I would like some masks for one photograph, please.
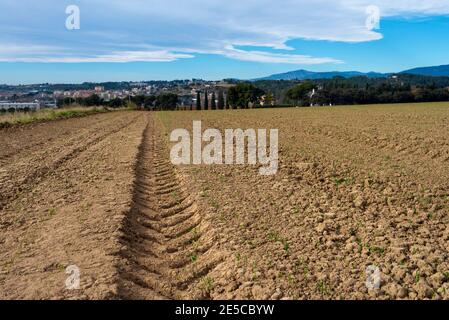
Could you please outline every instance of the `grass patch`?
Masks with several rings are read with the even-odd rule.
[[[241,254],[237,252],[236,254],[235,252],[235,257],[237,262],[240,262],[241,258]]]
[[[327,282],[323,280],[319,280],[316,285],[316,288],[319,293],[323,296],[326,296],[330,294],[331,292],[330,287],[327,283]]]
[[[302,258],[298,258],[295,262],[293,270],[294,270],[294,274],[302,274],[307,281],[310,272],[309,268],[307,264]]]
[[[343,184],[353,184],[355,181],[356,180],[352,177],[333,177],[332,180],[336,186],[339,186]]]
[[[52,208],[48,209],[48,215],[51,217],[55,215],[56,215],[56,209]]]
[[[206,292],[206,293],[210,293],[214,288],[214,282],[212,278],[208,276],[207,276],[203,278],[200,283],[200,288]]]
[[[444,272],[443,275],[444,277],[443,282],[449,282],[449,272]]]
[[[4,128],[8,127],[15,126],[25,125],[33,123],[50,121],[73,118],[102,113],[109,112],[109,110],[105,108],[101,107],[72,107],[74,108],[52,109],[44,109],[36,111],[26,112],[17,112],[1,114],[0,117],[0,128]]]
[[[274,231],[270,231],[268,234],[268,239],[272,242],[276,242],[281,243],[286,254],[288,255],[290,247],[290,246],[287,240],[281,237],[278,232]]]
[[[211,206],[212,207],[217,210],[220,208],[218,207],[220,207],[218,202],[214,199],[210,199],[209,203]]]
[[[415,283],[419,283],[419,282],[421,278],[421,276],[420,271],[417,271],[415,275]]]
[[[296,216],[299,215],[300,211],[298,207],[294,207],[292,210],[292,214]]]
[[[190,261],[192,262],[196,262],[198,258],[198,255],[195,253],[194,253],[190,255]]]

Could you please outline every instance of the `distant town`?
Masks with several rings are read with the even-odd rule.
[[[58,108],[76,105],[89,107],[96,106],[115,108],[129,107],[151,110],[205,110],[264,107],[294,107],[397,103],[449,101],[449,77],[442,77],[408,74],[392,74],[379,77],[371,77],[366,75],[345,77],[334,75],[321,79],[296,79],[280,80],[262,79],[251,81],[228,79],[217,81],[208,81],[199,79],[164,81],[118,82],[68,84],[4,85],[0,85],[0,112],[31,111],[47,108]]]
[[[196,106],[198,95],[200,91],[204,100],[204,94],[208,92],[209,102],[213,95],[218,96],[218,92],[223,92],[223,96],[226,96],[226,91],[232,84],[232,80],[212,81],[207,81],[199,79],[192,79],[190,80],[158,81],[128,82],[89,83],[77,84],[46,84],[24,85],[0,85],[0,109],[6,110],[13,109],[28,109],[33,110],[43,108],[54,108],[63,106],[65,104],[74,104],[84,99],[87,99],[93,96],[98,97],[102,102],[107,103],[115,100],[130,101],[137,97],[145,97],[172,94],[177,96],[177,107],[184,107]]]

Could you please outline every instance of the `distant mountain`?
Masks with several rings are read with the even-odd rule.
[[[439,77],[449,77],[449,65],[442,65],[440,66],[436,66],[426,67],[416,68],[400,72],[403,73],[418,75],[430,76]]]
[[[348,78],[360,76],[366,76],[370,78],[381,78],[390,76],[393,73],[384,73],[370,72],[366,73],[355,71],[345,71],[341,72],[337,71],[329,72],[317,72],[309,71],[301,69],[302,70],[298,70],[285,73],[271,75],[271,76],[255,79],[253,80],[303,80],[328,79],[336,77],[341,77]],[[403,71],[399,73],[405,74],[409,74],[426,76],[441,77],[449,77],[449,65],[440,65],[442,66],[421,67]]]
[[[382,78],[387,76],[390,74],[385,74],[373,72],[366,73],[354,71],[338,72],[340,71],[326,72],[315,72],[304,70],[295,70],[297,71],[286,72],[288,73],[275,74],[267,77],[256,79],[254,80],[303,80],[310,79],[308,80],[321,79],[328,79],[340,76],[340,77],[349,78],[359,76],[366,76],[372,78]]]

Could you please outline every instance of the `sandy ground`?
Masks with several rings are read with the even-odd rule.
[[[448,225],[449,175],[449,107],[438,104],[428,106],[377,106],[367,107],[148,113],[142,112],[118,112],[0,131],[0,225],[0,298],[9,299],[449,299],[449,229]],[[168,159],[168,133],[175,128],[191,128],[193,120],[203,120],[203,128],[279,128],[280,170],[275,176],[260,176],[257,166],[173,166]],[[377,266],[381,274],[381,288],[369,291],[365,285],[368,266]],[[66,289],[67,267],[74,265],[80,270],[80,289]]]

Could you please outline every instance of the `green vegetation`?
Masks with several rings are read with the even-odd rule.
[[[24,125],[32,123],[65,119],[77,117],[81,117],[95,114],[108,112],[108,109],[101,107],[88,108],[82,107],[72,107],[74,108],[52,109],[43,109],[38,111],[30,112],[19,112],[7,113],[0,115],[0,128],[2,128],[17,125]]]
[[[300,211],[298,207],[297,208],[296,206],[292,208],[292,211],[293,215],[299,215]]]
[[[331,79],[322,79],[298,81],[298,80],[275,81],[271,80],[262,80],[253,82],[253,85],[267,92],[272,92],[276,100],[276,105],[295,105],[309,106],[310,104],[317,105],[348,105],[371,104],[397,103],[449,101],[449,77],[434,77],[405,74],[398,74],[393,77],[377,78],[371,78],[363,76],[349,78],[335,77]],[[309,96],[314,87],[317,92],[311,97]]]
[[[58,100],[57,103],[58,107],[69,107],[75,105],[87,107],[102,106],[113,108],[118,108],[129,107],[131,104],[135,108],[141,108],[155,110],[176,110],[178,102],[178,95],[171,93],[165,93],[165,94],[145,96],[143,95],[131,96],[123,99],[117,98],[107,101],[101,99],[98,95],[94,94],[86,98],[74,98],[68,97]]]
[[[189,258],[190,258],[190,261],[193,262],[197,261],[198,257],[199,256],[195,253],[192,253]]]
[[[199,91],[197,92],[196,105],[196,109],[197,111],[201,110],[201,95]]]
[[[333,177],[332,180],[334,183],[334,184],[338,186],[344,184],[350,184],[354,183],[354,180],[356,180],[352,177]]]
[[[298,258],[295,263],[294,268],[294,270],[293,270],[295,274],[300,274],[301,272],[305,279],[308,279],[310,272],[308,265],[306,264],[302,258]]]
[[[228,104],[233,108],[237,107],[238,108],[248,108],[250,103],[255,103],[265,92],[261,89],[249,83],[240,83],[235,86],[228,89]]]
[[[263,107],[283,106],[288,107],[302,106],[357,105],[449,101],[449,77],[431,77],[403,74],[380,78],[371,78],[363,76],[349,78],[335,77],[331,79],[297,80],[276,81],[272,80],[263,80],[251,82],[239,81],[227,81],[227,92],[225,96],[223,87],[209,89],[211,97],[207,94],[209,90],[197,91],[196,98],[196,110],[221,110],[231,108],[245,109],[252,106]],[[151,110],[178,110],[178,102],[182,101],[182,109],[194,109],[193,99],[185,101],[185,97],[180,97],[174,92],[157,95],[139,95],[113,99],[109,101],[105,101],[95,94],[85,98],[76,98],[68,97],[58,100],[58,107],[77,105],[86,106],[98,106],[102,105],[112,108],[121,108],[132,102],[139,108]]]
[[[217,109],[216,100],[215,92],[212,93],[211,102],[211,110],[215,110]]]
[[[239,262],[241,259],[241,255],[238,251],[236,254],[235,252],[235,257],[237,262]]]
[[[297,102],[294,104],[301,105],[309,105],[312,101],[311,92],[317,88],[317,87],[313,82],[309,81],[306,81],[299,84],[288,90],[286,94],[287,98],[291,100]]]
[[[212,207],[217,210],[219,209],[220,205],[219,205],[218,201],[217,201],[214,199],[210,199],[209,204],[210,202],[211,207]]]
[[[206,293],[210,293],[214,288],[214,282],[212,278],[208,276],[207,276],[203,278],[200,283],[200,288],[206,292]]]
[[[420,279],[421,279],[421,275],[420,271],[416,271],[415,278],[415,283],[419,283]]]
[[[137,106],[142,107],[146,109],[159,110],[175,110],[177,106],[178,100],[178,95],[171,93],[163,94],[156,96],[139,96],[131,97],[131,101],[133,101]]]
[[[225,107],[224,95],[222,90],[221,89],[218,93],[217,104],[217,109],[219,110],[223,110]]]
[[[287,255],[288,255],[290,248],[290,246],[287,240],[280,236],[278,232],[274,231],[270,231],[268,234],[268,239],[273,242],[277,242],[282,244],[283,248],[283,249]]]
[[[209,108],[208,97],[208,93],[206,89],[205,93],[204,102],[204,110],[208,110]]]
[[[449,282],[449,272],[444,272],[443,275],[444,276],[444,280],[442,281],[446,282]]]
[[[52,208],[48,209],[48,214],[50,217],[55,215],[56,213],[56,209]]]
[[[317,283],[316,287],[318,291],[321,295],[325,296],[330,294],[330,288],[328,284],[327,284],[325,280],[319,280]]]

